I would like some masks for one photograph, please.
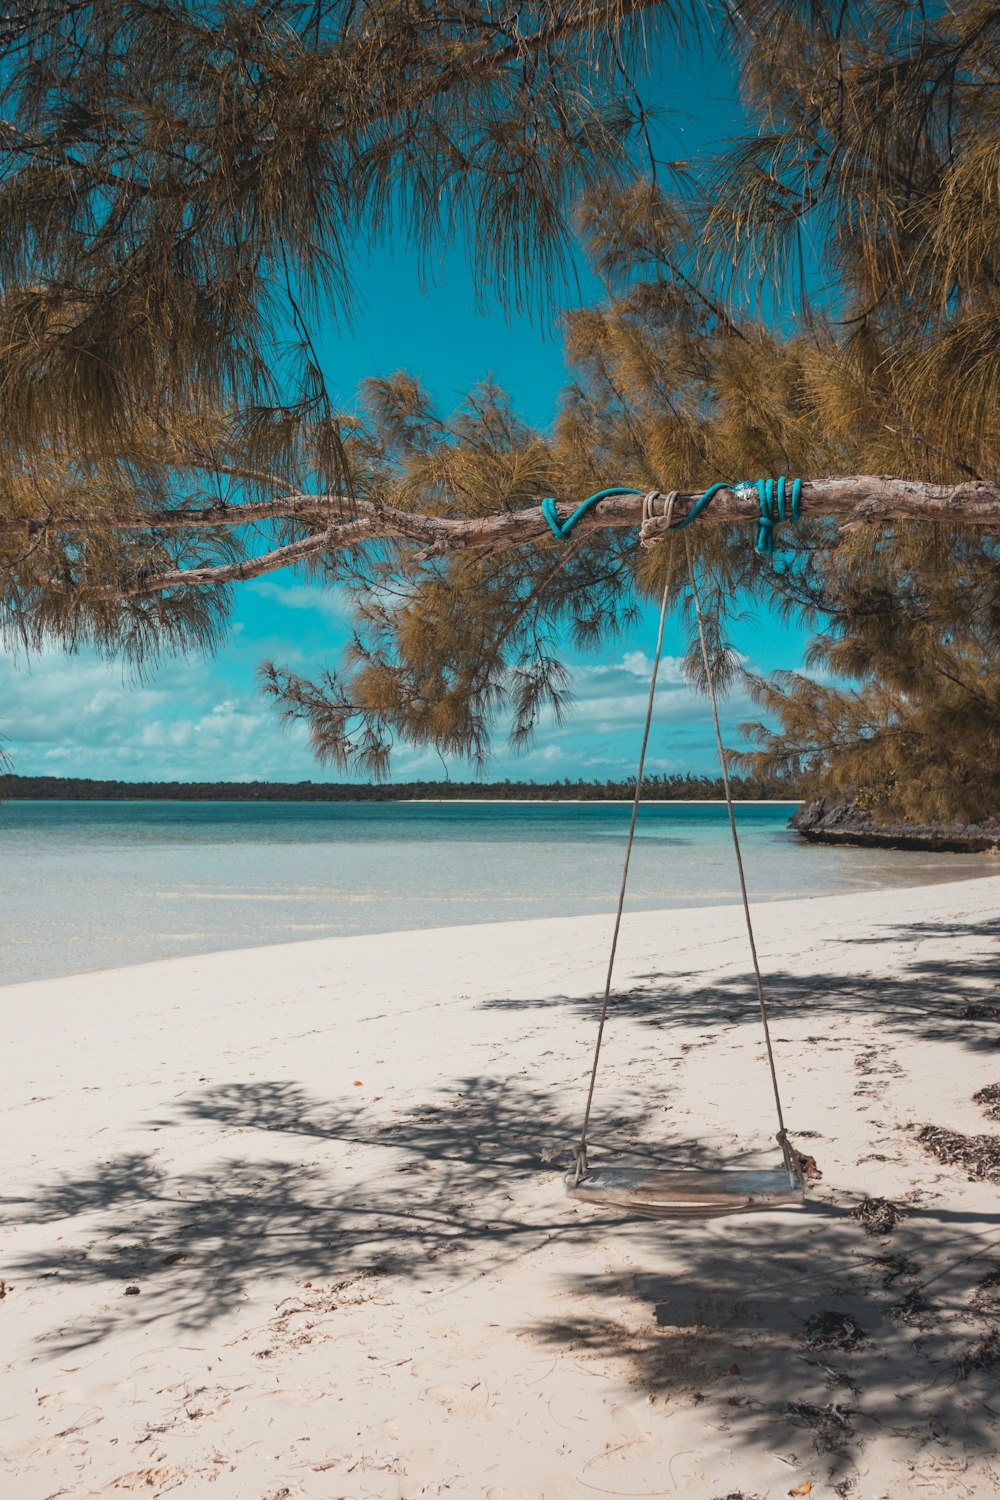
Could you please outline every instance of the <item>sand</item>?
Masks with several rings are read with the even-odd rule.
[[[567,1200],[560,1178],[580,1118],[610,921],[591,917],[340,939],[157,963],[2,989],[2,1247],[0,1318],[0,1494],[15,1500],[163,1494],[256,1500],[437,1496],[564,1500],[593,1496],[992,1496],[1000,1493],[997,1441],[1000,1328],[1000,1189],[928,1157],[915,1136],[927,1123],[970,1135],[995,1130],[971,1096],[1000,1079],[1000,1020],[962,1018],[966,1005],[1000,1002],[998,880],[759,906],[757,915],[790,1130],[823,1171],[806,1208],[683,1224],[627,1219]],[[738,908],[629,916],[595,1117],[593,1159],[651,1147],[684,1162],[772,1161],[773,1117]],[[870,1238],[849,1212],[866,1193],[895,1200],[906,1216],[890,1237]]]

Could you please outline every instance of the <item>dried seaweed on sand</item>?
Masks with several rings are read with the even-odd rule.
[[[854,1432],[850,1420],[855,1408],[834,1402],[821,1407],[805,1401],[792,1401],[787,1404],[787,1411],[798,1423],[812,1430],[817,1449],[830,1452],[842,1446]]]
[[[971,1002],[961,1011],[961,1020],[991,1020],[996,1021],[1000,1020],[1000,1007],[981,1002]]]
[[[852,1210],[851,1217],[858,1221],[869,1235],[886,1235],[892,1232],[905,1216],[903,1212],[892,1200],[876,1197],[866,1197]]]
[[[920,1128],[917,1138],[927,1151],[945,1165],[957,1167],[965,1171],[971,1180],[1000,1182],[1000,1136],[990,1135],[965,1136],[960,1133],[929,1125]]]
[[[814,1348],[828,1348],[853,1349],[866,1340],[867,1335],[856,1319],[846,1313],[834,1310],[823,1310],[815,1313],[806,1320],[804,1332],[805,1341]]]
[[[960,1379],[967,1379],[975,1371],[991,1370],[1000,1364],[1000,1327],[993,1327],[987,1335],[955,1359],[955,1366]]]
[[[973,1095],[973,1101],[981,1106],[989,1119],[1000,1120],[1000,1084],[992,1084],[986,1086]]]
[[[883,1276],[882,1285],[887,1288],[893,1286],[896,1281],[903,1277],[915,1277],[920,1272],[920,1266],[908,1255],[896,1253],[888,1253],[875,1256],[868,1262],[872,1268],[881,1272]]]

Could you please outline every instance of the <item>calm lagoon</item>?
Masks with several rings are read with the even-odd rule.
[[[236,803],[134,802],[11,802],[0,809],[0,982],[7,983],[171,956],[345,934],[611,911],[616,898],[630,810],[625,803]],[[928,883],[991,873],[992,863],[978,856],[899,853],[806,845],[785,827],[795,804],[744,803],[737,812],[752,900],[760,901]],[[627,904],[631,910],[730,903],[739,897],[725,807],[712,803],[659,803],[641,808]]]

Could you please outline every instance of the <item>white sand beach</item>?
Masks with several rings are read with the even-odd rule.
[[[1000,1190],[926,1154],[915,1129],[929,1123],[972,1135],[997,1130],[971,1096],[1000,1078],[1000,1019],[962,1016],[968,1004],[1000,1005],[1000,885],[986,863],[980,880],[755,908],[790,1133],[823,1171],[804,1209],[680,1224],[629,1219],[567,1200],[561,1180],[579,1126],[610,928],[606,915],[338,939],[159,962],[3,989],[0,1493],[18,1500],[160,1494],[240,1500],[485,1497],[489,1500],[574,1500],[587,1496],[993,1496],[1000,1493],[996,1388],[1000,1359]],[[627,916],[595,1114],[592,1160],[629,1146],[693,1163],[773,1160],[773,1111],[738,907]],[[897,1201],[906,1217],[889,1237],[870,1238],[849,1212],[867,1192]]]

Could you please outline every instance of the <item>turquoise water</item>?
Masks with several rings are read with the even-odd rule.
[[[0,807],[0,982],[11,982],[169,956],[336,935],[613,910],[630,810],[624,803],[492,803],[328,804],[14,802]],[[922,883],[990,873],[976,856],[924,855],[813,847],[802,843],[785,827],[793,804],[742,804],[738,817],[752,899],[773,899]],[[723,805],[647,804],[640,812],[627,904],[632,909],[729,903],[738,899],[730,835]]]

